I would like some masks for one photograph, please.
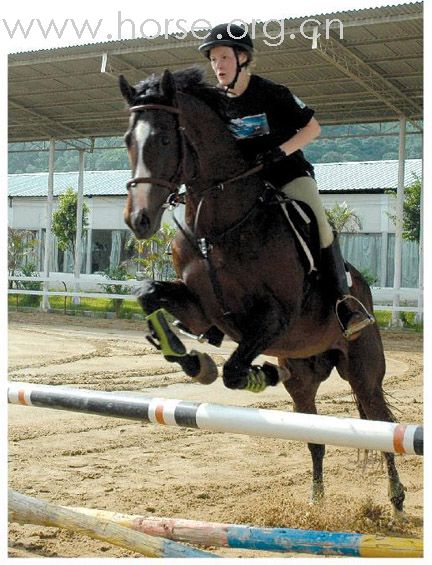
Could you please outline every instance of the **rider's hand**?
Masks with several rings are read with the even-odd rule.
[[[262,153],[259,153],[256,158],[256,165],[263,165],[264,169],[270,167],[270,166],[286,157],[286,155],[282,149],[278,146]]]

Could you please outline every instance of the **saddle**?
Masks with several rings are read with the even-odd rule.
[[[307,274],[311,276],[317,275],[319,271],[321,260],[321,254],[318,225],[314,214],[309,206],[301,201],[291,199],[272,185],[266,181],[268,192],[269,203],[278,206],[285,217],[292,231],[299,253],[300,259]]]

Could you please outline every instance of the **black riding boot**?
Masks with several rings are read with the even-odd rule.
[[[344,262],[337,237],[335,236],[333,243],[328,247],[321,250],[322,262],[322,269],[324,281],[332,299],[335,301],[335,313],[342,330],[344,336],[348,339],[369,325],[373,324],[375,321],[373,317],[367,310],[365,306],[355,297],[350,294]]]

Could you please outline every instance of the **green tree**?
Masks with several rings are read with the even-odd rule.
[[[38,282],[24,281],[17,281],[17,288],[21,289],[38,291],[42,290],[42,283]],[[40,305],[41,297],[40,295],[34,295],[30,294],[22,296],[21,303],[24,306],[30,306],[32,307]],[[21,268],[21,272],[22,276],[29,277],[40,277],[39,273],[36,269],[36,265],[30,262]]]
[[[9,276],[15,276],[17,271],[23,267],[27,261],[29,254],[30,256],[39,242],[30,230],[20,230],[8,227],[8,272]]]
[[[421,180],[416,176],[412,184],[405,188],[405,195],[403,207],[403,239],[420,242],[420,226],[421,204]]]
[[[58,240],[58,248],[63,251],[69,250],[76,258],[75,242],[76,238],[77,210],[77,192],[72,188],[68,188],[59,198],[59,204],[57,210],[55,210],[52,216],[52,226],[51,230]],[[88,207],[83,201],[82,222],[82,226],[83,232],[88,226]]]
[[[404,189],[403,218],[403,231],[402,235],[404,239],[412,241],[420,242],[420,227],[421,205],[421,180],[415,175],[415,180]],[[396,214],[387,214],[394,224],[396,224]],[[389,194],[395,198],[397,197],[397,193],[393,191],[388,191]]]
[[[349,207],[345,201],[340,204],[336,203],[332,208],[327,208],[325,211],[329,222],[332,227],[337,233],[346,232],[357,232],[362,226],[361,221],[357,214]]]
[[[169,251],[176,232],[176,230],[167,224],[163,224],[159,231],[150,238],[146,240],[139,240],[132,235],[126,244],[127,248],[132,248],[136,251],[138,255],[132,259],[141,268],[144,275],[150,278],[157,278],[163,280],[168,280],[174,277],[172,265],[171,255]]]

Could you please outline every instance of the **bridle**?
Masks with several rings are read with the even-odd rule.
[[[183,167],[183,163],[185,156],[185,144],[184,127],[179,124],[178,130],[180,134],[181,142],[181,156],[179,160],[177,169],[172,178],[172,180],[168,180],[160,178],[150,177],[135,177],[129,180],[126,185],[128,191],[139,184],[152,184],[160,186],[169,190],[170,192],[167,200],[168,204],[163,205],[165,207],[170,204],[177,194],[180,184]],[[153,103],[136,105],[129,108],[129,112],[132,113],[148,110],[161,110],[180,116],[182,112],[176,107]]]

